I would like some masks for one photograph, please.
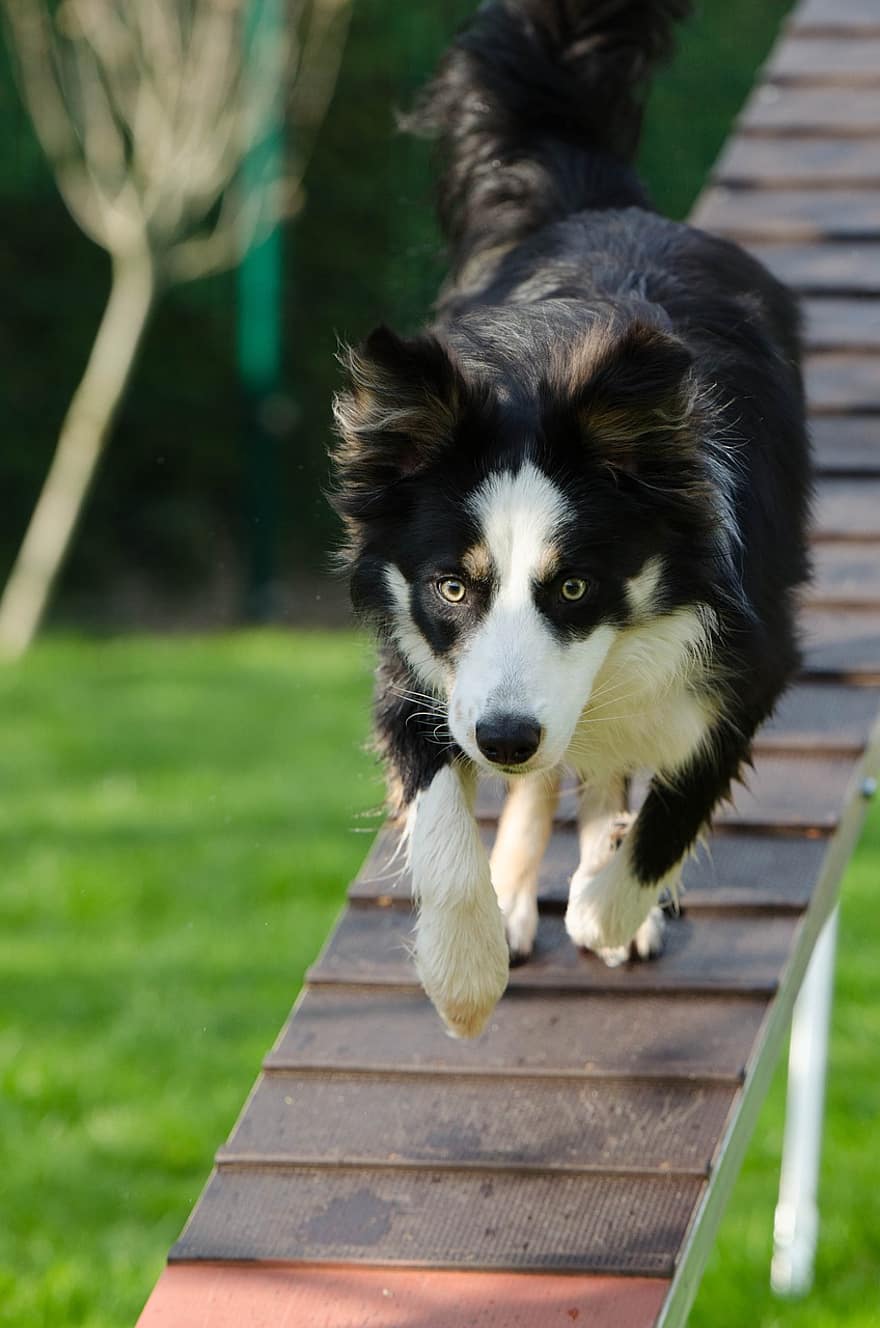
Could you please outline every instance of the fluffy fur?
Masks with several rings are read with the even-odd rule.
[[[738,247],[656,214],[632,168],[648,77],[671,48],[673,23],[687,14],[687,0],[498,0],[484,5],[450,48],[408,125],[440,139],[439,208],[452,264],[430,328],[407,340],[382,327],[345,355],[349,383],[337,400],[336,506],[345,524],[353,601],[380,638],[375,728],[397,810],[409,817],[413,874],[421,910],[415,951],[424,986],[452,1031],[470,1036],[483,1026],[507,979],[504,926],[513,955],[527,957],[535,940],[538,870],[551,825],[558,770],[571,766],[582,779],[581,852],[566,919],[571,938],[611,962],[656,953],[662,944],[661,891],[675,887],[682,860],[749,755],[749,743],[796,667],[795,590],[806,574],[804,531],[809,485],[796,308],[787,291]],[[480,768],[499,770],[514,782],[489,868],[474,821],[472,785]],[[628,778],[642,768],[653,775],[647,797],[617,853],[610,849]]]

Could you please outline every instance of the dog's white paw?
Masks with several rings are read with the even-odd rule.
[[[511,962],[521,962],[527,959],[533,951],[538,925],[538,906],[534,892],[523,890],[502,904],[508,948]]]
[[[637,931],[633,940],[633,946],[638,957],[645,960],[659,956],[663,951],[665,943],[666,922],[662,909],[658,906],[654,906],[645,920]]]
[[[659,888],[641,886],[628,868],[625,847],[596,875],[585,875],[578,871],[573,877],[565,922],[568,933],[576,945],[591,950],[610,967],[616,967],[630,958],[633,951],[642,959],[652,958],[662,951],[665,928],[662,912],[656,905]]]
[[[465,898],[423,908],[417,924],[415,960],[420,981],[451,1035],[463,1038],[475,1038],[483,1029],[507,985],[509,970],[508,947],[502,915],[492,891],[468,892]]]

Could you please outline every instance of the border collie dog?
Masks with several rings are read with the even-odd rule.
[[[335,506],[345,521],[353,603],[375,628],[381,648],[375,726],[396,810],[404,819],[419,915],[414,954],[421,982],[451,1032],[470,1037],[481,1031],[507,983],[509,959],[529,956],[537,929],[537,878],[551,828],[560,770],[578,777],[580,861],[571,883],[566,926],[572,941],[612,963],[662,949],[661,894],[675,890],[683,861],[749,755],[750,741],[796,668],[795,594],[807,571],[804,531],[810,484],[795,304],[787,291],[739,247],[656,214],[632,167],[649,73],[671,50],[673,24],[689,10],[688,0],[497,0],[482,6],[445,55],[408,125],[441,141],[439,207],[452,265],[429,329],[406,339],[381,326],[345,355],[348,383],[338,397]],[[475,819],[475,784],[480,770],[503,775],[510,788],[490,862]],[[650,772],[648,794],[616,852],[611,848],[631,773]]]

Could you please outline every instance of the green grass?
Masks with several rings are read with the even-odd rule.
[[[0,672],[0,859],[3,865],[0,939],[0,1190],[0,1325],[18,1328],[116,1328],[133,1324],[252,1082],[366,848],[364,813],[381,799],[372,763],[362,750],[369,686],[369,654],[353,636],[299,633],[188,640],[44,643],[22,666]],[[824,1225],[816,1291],[803,1305],[781,1306],[765,1289],[783,1107],[781,1078],[767,1105],[692,1320],[693,1328],[866,1328],[880,1323],[880,1157],[876,1145],[880,1016],[873,979],[880,936],[875,894],[880,857],[880,818],[874,814],[846,882],[822,1198]]]
[[[367,844],[359,814],[382,800],[371,762],[360,749],[367,722],[370,656],[355,638],[300,635],[213,640],[43,645],[18,669],[0,671],[0,857],[2,872],[0,943],[0,1324],[24,1328],[132,1324],[209,1169],[212,1151],[229,1131],[259,1064],[324,937]]]

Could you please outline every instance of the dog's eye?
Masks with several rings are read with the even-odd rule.
[[[587,590],[587,583],[583,578],[569,577],[561,584],[561,594],[563,599],[569,602],[575,602],[583,598]]]
[[[444,577],[437,582],[437,589],[442,598],[451,604],[458,604],[464,600],[466,593],[466,587],[460,579],[453,577]]]

